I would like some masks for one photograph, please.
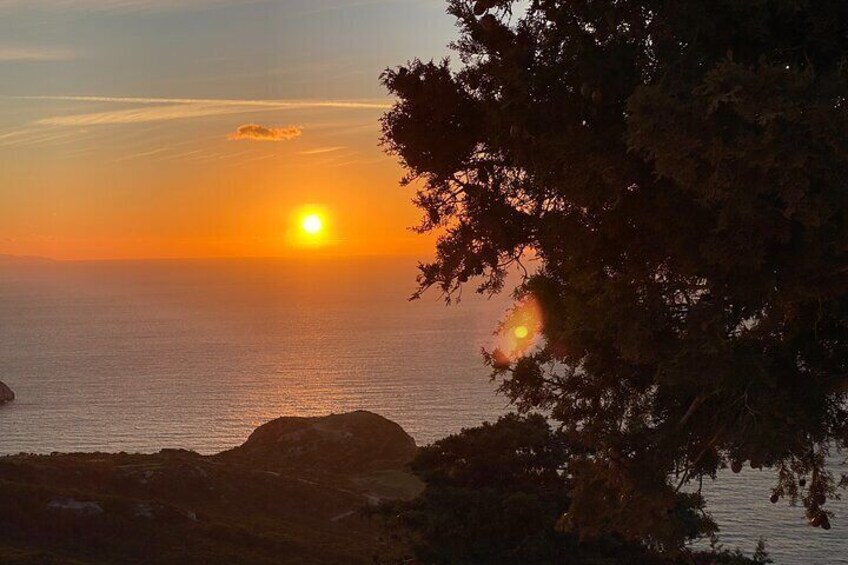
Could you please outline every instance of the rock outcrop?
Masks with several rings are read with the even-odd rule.
[[[71,498],[63,498],[50,501],[47,507],[51,510],[66,511],[82,516],[96,516],[104,513],[102,506],[98,502],[81,501]]]
[[[15,393],[6,385],[2,382],[0,382],[0,405],[9,402],[13,401],[15,398]]]
[[[372,564],[402,562],[408,551],[403,540],[392,538],[379,521],[369,519],[360,511],[368,505],[387,499],[407,499],[420,493],[424,485],[405,468],[416,451],[415,442],[400,426],[369,411],[315,418],[281,418],[258,428],[242,446],[218,455],[204,456],[185,450],[166,449],[155,454],[101,453],[0,456],[0,563],[180,563],[184,565],[231,565],[235,563],[266,565],[318,563]]]
[[[255,430],[243,445],[218,455],[223,460],[244,462],[265,469],[273,470],[290,469],[303,469],[350,474],[392,469],[401,469],[414,458],[417,449],[414,439],[397,424],[379,415],[364,410],[350,413],[311,418],[285,417],[268,422]]]

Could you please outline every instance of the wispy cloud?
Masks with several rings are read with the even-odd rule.
[[[0,0],[0,9],[26,9],[48,10],[57,12],[74,11],[109,12],[143,12],[180,11],[212,8],[222,6],[257,4],[265,3],[269,0]],[[345,9],[353,9],[390,4],[404,4],[413,0],[325,0],[318,2],[312,2],[301,2],[292,7],[300,8],[295,13],[307,14],[326,11]],[[419,2],[436,1],[438,0],[417,0]]]
[[[293,126],[278,128],[271,128],[255,124],[246,124],[238,127],[236,131],[229,135],[228,139],[236,141],[266,141],[275,142],[292,140],[302,135],[302,128]]]
[[[322,155],[337,152],[347,148],[343,146],[334,146],[332,147],[322,147],[309,150],[301,151],[297,153],[298,155],[305,156]]]
[[[150,97],[114,97],[92,96],[17,96],[12,98],[32,100],[42,100],[139,104],[204,104],[222,106],[242,106],[283,109],[367,109],[384,110],[392,107],[392,103],[383,99],[359,100],[329,100],[307,99],[273,100],[229,99],[160,98]]]
[[[172,105],[137,108],[121,110],[43,118],[35,121],[33,125],[48,126],[65,126],[80,127],[104,125],[134,124],[223,115],[234,113],[233,108],[200,104],[190,105]]]
[[[43,46],[35,46],[8,44],[0,44],[0,62],[5,61],[31,61],[35,62],[50,61],[63,61],[77,58],[77,54],[69,49]]]
[[[411,0],[344,0],[339,2],[326,2],[316,5],[306,12],[308,14],[314,14],[318,13],[361,8],[376,6],[383,6],[389,4],[401,4]]]
[[[4,132],[0,132],[0,141],[11,139],[18,138],[26,134],[28,130],[26,129],[20,129],[14,130]]]
[[[150,150],[137,152],[138,153],[132,153],[125,156],[116,160],[116,162],[121,162],[153,156],[162,154],[168,152],[168,149],[164,147],[159,147]]]
[[[280,112],[298,112],[298,121],[304,120],[318,140],[315,146],[303,149],[301,155],[311,155],[315,158],[332,156],[334,160],[349,158],[342,143],[319,141],[361,121],[376,122],[375,114],[390,106],[385,100],[341,100],[317,99],[267,100],[78,96],[0,96],[0,105],[13,106],[9,101],[20,100],[30,101],[26,116],[41,107],[45,113],[5,130],[0,130],[0,147],[48,144],[54,145],[85,136],[88,141],[84,148],[75,148],[65,153],[69,155],[75,151],[90,151],[92,147],[108,144],[111,152],[126,142],[135,145],[135,140],[148,139],[153,131],[159,148],[166,144],[169,148],[189,136],[195,146],[198,142],[198,129],[183,127],[161,127],[176,120],[205,119],[230,120],[230,116],[240,116],[239,121],[227,127],[241,123],[251,127],[242,127],[232,136],[239,139],[278,140],[294,138],[299,131],[291,128],[275,128],[258,125],[271,120]],[[136,146],[127,150],[121,159],[154,158],[158,160],[172,158],[172,152],[147,147],[140,149]],[[221,154],[229,160],[239,153],[226,150]],[[246,144],[244,151],[252,155],[257,149]],[[250,121],[243,118],[250,114],[262,115]],[[184,158],[206,158],[208,151],[201,154]],[[321,115],[303,116],[304,111]],[[330,117],[339,114],[341,122]],[[125,129],[106,129],[124,125]],[[69,102],[73,104],[55,104],[51,102]],[[83,110],[90,105],[90,111]]]
[[[0,135],[0,147],[9,146],[19,147],[37,145],[54,142],[61,140],[66,140],[72,137],[76,137],[76,132],[65,130],[58,131],[50,128],[45,129],[31,128],[26,130],[18,131],[7,134]]]
[[[117,97],[77,96],[26,96],[10,98],[33,100],[83,102],[106,104],[134,105],[134,108],[66,115],[52,116],[36,120],[33,125],[86,127],[90,126],[157,122],[262,111],[313,110],[385,110],[391,105],[383,100],[258,100]]]
[[[0,9],[19,9],[23,8],[61,12],[70,11],[130,12],[153,11],[178,11],[182,10],[206,8],[225,5],[258,3],[264,0],[0,0]]]

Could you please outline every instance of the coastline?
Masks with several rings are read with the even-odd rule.
[[[369,563],[403,550],[383,535],[379,526],[362,516],[361,510],[384,500],[413,498],[424,486],[404,469],[417,450],[414,440],[398,425],[369,411],[312,418],[280,418],[259,427],[242,446],[208,457],[190,451],[169,449],[151,455],[115,453],[0,456],[0,561],[7,563],[37,560],[89,563],[133,562],[232,563],[328,562]]]

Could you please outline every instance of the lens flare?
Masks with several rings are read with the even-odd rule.
[[[517,360],[526,354],[540,343],[543,323],[543,316],[539,302],[531,295],[520,300],[508,313],[502,322],[496,343],[496,350],[501,358],[500,365]]]

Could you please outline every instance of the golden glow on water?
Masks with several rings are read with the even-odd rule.
[[[503,414],[503,398],[495,394],[479,357],[509,300],[467,296],[461,308],[446,308],[434,301],[407,302],[407,290],[417,274],[413,258],[326,259],[316,252],[314,258],[290,260],[135,262],[75,262],[0,268],[0,287],[10,299],[0,307],[0,335],[19,318],[30,303],[39,311],[64,303],[51,317],[28,317],[14,340],[0,338],[0,359],[16,358],[15,365],[5,366],[1,379],[21,394],[21,403],[0,410],[0,455],[25,451],[156,451],[165,447],[183,447],[210,454],[241,444],[258,425],[281,416],[315,416],[365,409],[399,422],[422,445]],[[294,216],[287,228],[301,230]],[[114,348],[117,356],[97,354]],[[334,233],[334,220],[324,227]]]

